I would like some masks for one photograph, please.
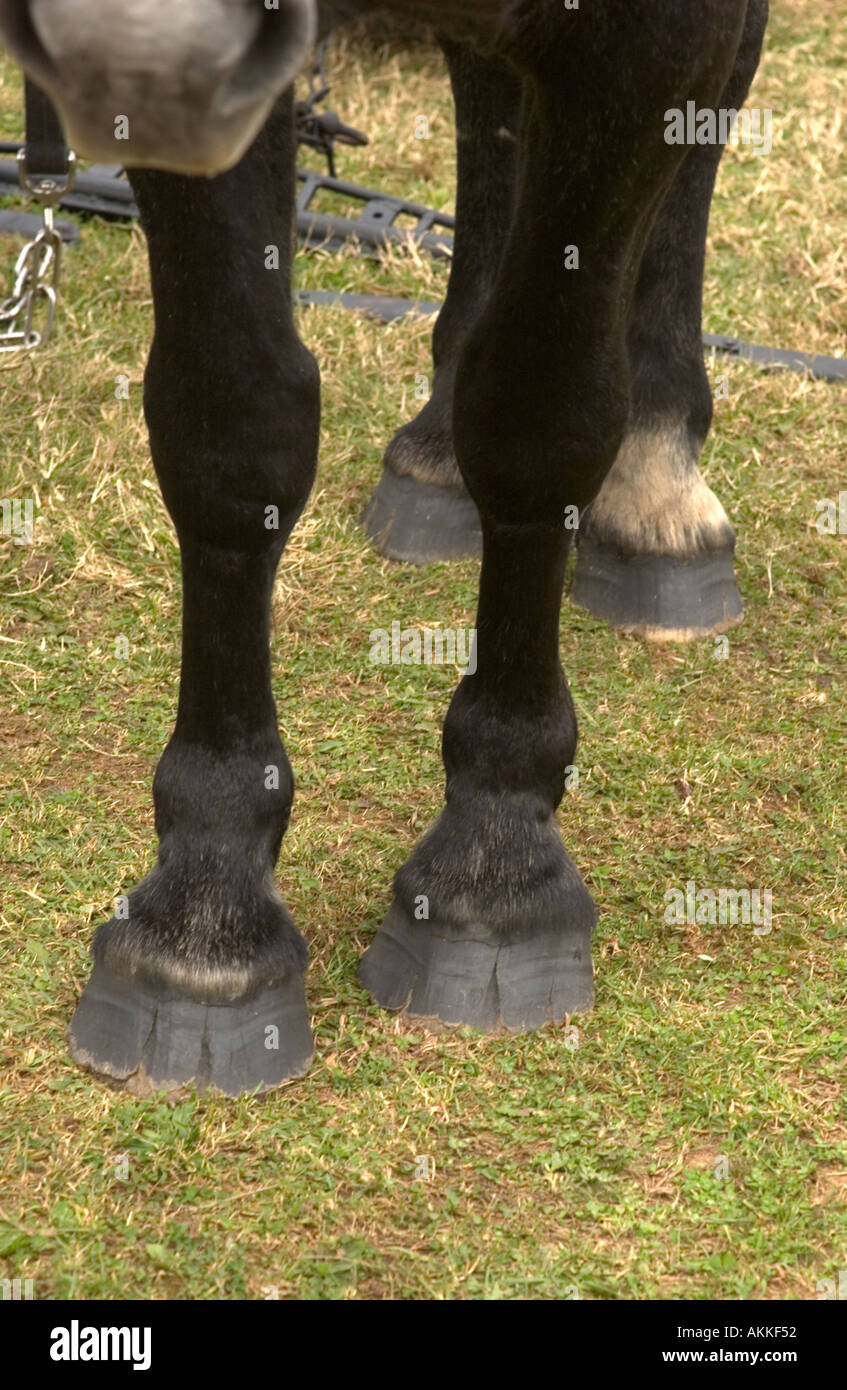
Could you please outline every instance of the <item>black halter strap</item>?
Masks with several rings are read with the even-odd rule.
[[[49,98],[27,75],[25,81],[25,146],[27,167],[30,177],[48,177],[62,181],[67,178],[70,166],[69,153],[60,119],[56,110]]]

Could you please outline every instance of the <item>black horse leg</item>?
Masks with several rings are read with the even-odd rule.
[[[462,345],[491,292],[512,214],[522,81],[512,69],[496,57],[482,57],[467,44],[439,36],[450,74],[456,112],[458,178],[455,241],[447,294],[433,332],[434,374],[430,398],[417,416],[399,430],[386,449],[380,481],[363,515],[363,525],[380,552],[393,559],[415,563],[455,559],[480,553],[481,541],[478,513],[465,488],[455,457],[452,424],[454,382]]]
[[[278,733],[270,679],[269,610],[276,565],[315,476],[320,390],[314,360],[296,336],[289,305],[294,158],[292,107],[288,97],[280,102],[261,136],[236,168],[214,180],[135,170],[131,179],[148,237],[156,323],[145,383],[145,408],[157,475],[180,540],[183,581],[182,673],[175,730],[155,773],[154,792],[159,863],[95,937],[93,973],[71,1024],[72,1053],[78,1062],[139,1093],[194,1082],[234,1094],[303,1073],[313,1052],[303,985],[307,951],[273,882],[273,870],[291,808],[293,776]]]
[[[595,505],[583,522],[572,598],[617,626],[656,639],[685,639],[722,630],[740,617],[741,605],[733,573],[734,534],[721,505],[700,475],[697,462],[712,418],[712,399],[701,346],[702,288],[707,222],[721,146],[695,146],[686,158],[662,206],[645,252],[633,305],[628,345],[632,371],[632,415],[620,453]],[[442,41],[455,91],[459,137],[456,252],[446,300],[432,339],[436,368],[432,397],[420,414],[399,431],[387,449],[381,479],[364,515],[366,530],[384,555],[416,563],[476,554],[480,543],[477,513],[458,474],[449,423],[456,365],[464,336],[485,303],[509,223],[514,175],[513,147],[505,138],[491,139],[491,132],[516,128],[519,92],[509,67],[496,58],[480,58],[466,45]],[[720,106],[741,108],[757,66],[767,18],[767,0],[750,0],[742,43]]]
[[[633,405],[621,450],[580,530],[578,560],[572,592],[573,600],[620,628],[658,640],[686,640],[725,629],[741,616],[742,608],[733,573],[734,534],[720,502],[702,478],[697,464],[712,418],[712,396],[701,344],[702,293],[707,223],[722,146],[696,144],[687,155],[660,210],[645,251],[633,303],[629,337]],[[725,110],[742,108],[758,63],[767,17],[767,0],[751,0],[733,73],[719,103]]]
[[[395,877],[393,905],[362,963],[359,978],[381,1005],[486,1029],[533,1027],[589,1006],[592,995],[590,944],[594,906],[558,835],[555,814],[577,743],[574,709],[559,659],[559,614],[572,506],[582,511],[595,496],[621,445],[629,410],[626,326],[637,270],[656,210],[680,165],[681,151],[665,142],[663,113],[685,92],[702,105],[713,105],[725,87],[741,34],[744,0],[711,0],[674,7],[673,24],[647,0],[601,0],[576,12],[545,5],[523,8],[512,55],[527,72],[527,98],[522,115],[518,209],[493,293],[464,346],[456,381],[454,435],[461,472],[480,511],[483,536],[476,671],[461,680],[443,726],[446,808]],[[626,54],[626,62],[610,67],[607,52]]]

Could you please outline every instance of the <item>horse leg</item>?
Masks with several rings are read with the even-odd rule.
[[[558,834],[554,815],[576,747],[575,711],[559,659],[559,614],[569,536],[569,507],[587,508],[619,451],[629,412],[627,321],[637,270],[653,218],[680,164],[680,148],[665,143],[663,113],[685,94],[711,106],[725,87],[741,34],[745,0],[705,0],[696,8],[678,0],[658,6],[650,0],[600,0],[581,12],[541,4],[516,11],[510,54],[528,75],[521,127],[519,202],[494,291],[464,345],[455,385],[454,436],[459,467],[482,518],[483,549],[477,622],[477,664],[455,691],[443,728],[446,808],[395,877],[393,905],[360,967],[360,979],[378,1003],[411,1014],[490,1030],[531,1028],[587,1007],[593,997],[590,946],[594,905]]]
[[[522,83],[516,73],[498,58],[480,56],[466,43],[439,36],[448,65],[455,102],[458,170],[455,241],[447,294],[433,331],[434,374],[430,398],[417,416],[398,431],[386,449],[381,478],[362,517],[365,530],[380,552],[390,558],[418,564],[479,554],[481,543],[478,513],[463,483],[454,454],[452,418],[454,382],[462,344],[490,294],[512,213]]]
[[[281,100],[259,138],[234,170],[211,180],[138,169],[131,177],[149,245],[156,328],[145,379],[145,408],[155,469],[180,541],[183,584],[182,670],[175,730],[156,770],[153,788],[159,848],[158,864],[95,936],[93,972],[71,1024],[71,1052],[77,1062],[140,1094],[193,1082],[235,1094],[304,1073],[313,1050],[304,992],[306,950],[272,877],[292,801],[292,772],[277,730],[269,661],[269,614],[274,575],[282,550],[308,495],[315,473],[320,391],[315,363],[296,335],[290,308],[290,269],[294,183],[293,111],[290,97]]]
[[[700,474],[697,462],[712,419],[712,395],[701,342],[702,291],[708,216],[722,145],[693,145],[660,209],[645,250],[634,297],[629,333],[632,392],[631,414],[620,451],[580,529],[577,566],[571,595],[575,602],[618,627],[655,640],[684,640],[722,631],[741,617],[742,607],[733,572],[734,534],[722,505]],[[733,73],[719,103],[723,109],[741,109],[758,64],[767,16],[768,0],[751,0]]]

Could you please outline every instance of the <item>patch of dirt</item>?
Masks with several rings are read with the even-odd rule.
[[[812,1194],[810,1199],[812,1206],[826,1205],[832,1203],[837,1203],[842,1206],[847,1204],[847,1167],[840,1167],[835,1164],[824,1164],[819,1167],[814,1175],[813,1180]]]

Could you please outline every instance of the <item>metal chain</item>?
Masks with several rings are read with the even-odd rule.
[[[44,224],[33,239],[24,246],[16,261],[13,292],[0,303],[0,353],[30,349],[45,345],[50,339],[53,329],[60,277],[62,240],[54,225],[54,207],[60,197],[72,187],[75,175],[75,155],[70,151],[68,173],[64,179],[30,176],[24,148],[18,155],[20,183],[43,207]]]

